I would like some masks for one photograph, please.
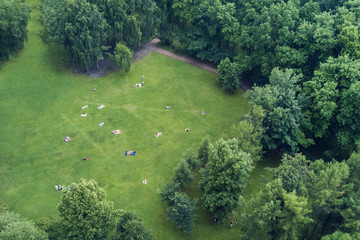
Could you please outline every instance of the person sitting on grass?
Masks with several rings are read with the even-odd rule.
[[[185,132],[189,132],[191,130],[189,128],[185,128]]]
[[[172,107],[170,106],[166,106],[165,109],[166,110],[170,109]]]
[[[87,113],[83,113],[82,115],[81,113],[81,117],[86,117],[87,115]]]
[[[118,129],[111,132],[116,135],[121,134],[121,131]]]
[[[84,156],[83,159],[84,160],[89,160],[89,158]]]
[[[68,136],[67,136],[65,137],[64,138],[64,142],[67,142],[71,140],[72,139]]]
[[[142,182],[143,184],[147,184],[147,180],[145,178]]]
[[[104,122],[100,122],[99,125],[99,126],[103,126],[104,124]]]

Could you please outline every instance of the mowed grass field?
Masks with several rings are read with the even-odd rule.
[[[161,202],[157,193],[173,175],[173,169],[185,151],[191,147],[195,149],[200,145],[204,137],[208,135],[211,142],[226,136],[231,127],[248,109],[248,104],[241,89],[234,95],[225,94],[219,87],[215,75],[179,61],[152,52],[133,64],[130,73],[114,72],[105,77],[94,79],[84,75],[72,73],[67,52],[59,46],[47,45],[43,43],[39,33],[42,29],[39,19],[40,13],[40,0],[25,1],[32,6],[31,18],[28,26],[28,39],[23,50],[9,61],[0,66],[0,98],[1,102],[0,115],[0,203],[7,203],[12,211],[34,220],[43,217],[56,216],[61,193],[55,191],[54,184],[64,185],[68,186],[71,182],[78,182],[80,178],[96,180],[106,191],[108,200],[114,202],[116,208],[136,211],[153,233],[156,239],[238,239],[239,229],[236,225],[230,229],[228,224],[214,226],[210,215],[203,211],[199,203],[198,217],[194,231],[189,235],[184,234],[166,220],[166,204]],[[256,169],[245,192],[247,196],[256,193],[261,187],[259,176],[267,173],[263,167],[276,165],[277,161],[265,161]],[[190,196],[201,196],[196,182],[189,189]],[[135,87],[135,83],[140,83],[145,74],[145,86],[139,89]],[[123,156],[126,150],[136,151],[136,156]],[[123,133],[116,136],[110,132],[119,128]],[[67,135],[73,139],[66,143],[62,140]],[[157,132],[163,132],[159,138],[154,137]],[[96,108],[101,104],[106,105],[102,110]],[[171,110],[165,111],[164,106],[171,106]],[[89,161],[82,161],[83,156],[89,157]],[[85,105],[89,105],[84,111],[79,108]],[[83,112],[87,113],[87,117],[79,117]],[[204,116],[200,113],[204,110],[209,112]],[[148,184],[141,184],[146,177]],[[101,121],[105,124],[101,127],[97,124]],[[190,128],[190,132],[186,133],[184,128]]]

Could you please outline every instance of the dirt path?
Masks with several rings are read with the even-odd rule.
[[[217,70],[216,67],[212,66],[209,64],[204,63],[196,59],[183,56],[163,49],[156,46],[156,44],[160,42],[160,40],[158,39],[153,39],[152,41],[147,44],[143,45],[134,55],[134,60],[137,60],[141,58],[146,55],[149,51],[153,51],[170,57],[188,63],[197,67],[214,73],[217,74]],[[252,84],[250,82],[242,80],[241,84],[241,88],[245,90],[251,90],[251,88]]]

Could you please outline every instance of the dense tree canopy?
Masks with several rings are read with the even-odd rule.
[[[4,210],[0,210],[0,239],[3,240],[47,240],[48,238],[46,233],[42,230],[38,229],[32,221],[23,218],[18,214]]]
[[[88,181],[81,179],[79,183],[71,183],[69,191],[64,190],[62,193],[61,199],[58,207],[63,238],[66,239],[106,239],[108,235],[113,229],[115,226],[115,218],[117,214],[113,207],[113,203],[105,200],[105,191],[97,185],[97,183],[93,180]]]
[[[214,145],[210,145],[209,150],[209,161],[206,166],[202,171],[201,185],[204,193],[203,200],[204,200],[203,204],[204,208],[208,209],[215,218],[223,218],[238,206],[239,198],[245,186],[250,173],[253,167],[253,161],[250,154],[244,152],[238,148],[238,141],[235,139],[227,140],[219,139]]]
[[[103,59],[101,44],[106,38],[106,29],[107,25],[105,20],[95,5],[89,3],[85,0],[57,0],[53,1],[48,0],[44,0],[44,21],[50,40],[57,41],[61,43],[68,48],[71,56],[72,63],[87,70],[95,63]]]
[[[293,70],[289,69],[281,70],[277,68],[272,71],[270,78],[270,83],[264,87],[254,87],[254,90],[248,93],[252,106],[259,105],[267,112],[263,124],[266,130],[263,137],[264,146],[268,149],[275,149],[280,148],[285,151],[293,152],[297,150],[299,130],[300,122],[302,118],[301,106],[299,102],[299,90],[296,84],[300,81],[301,76],[295,74]]]
[[[24,41],[27,40],[27,32],[26,27],[28,22],[30,10],[28,6],[21,1],[17,0],[0,0],[0,62],[9,58],[9,56],[13,54],[22,49],[24,45]]]

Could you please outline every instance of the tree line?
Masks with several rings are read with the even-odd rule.
[[[122,240],[126,239],[139,240],[149,240],[153,239],[152,233],[135,213],[121,209],[114,209],[113,203],[105,200],[105,191],[93,180],[89,181],[82,179],[77,183],[72,183],[68,189],[62,189],[60,202],[57,207],[59,212],[59,217],[44,218],[38,219],[35,223],[11,211],[5,206],[0,207],[0,239],[5,240],[45,240],[68,239],[107,239]]]
[[[43,36],[45,41],[63,44],[69,51],[73,65],[81,68],[87,71],[95,65],[98,67],[99,61],[104,59],[104,56],[109,56],[115,63],[116,67],[129,71],[132,59],[132,54],[142,43],[146,43],[154,37],[159,21],[157,17],[158,8],[153,0],[139,1],[134,1],[112,0],[108,1],[100,0],[77,0],[73,1],[67,0],[43,0],[43,14],[42,18],[45,29]]]

